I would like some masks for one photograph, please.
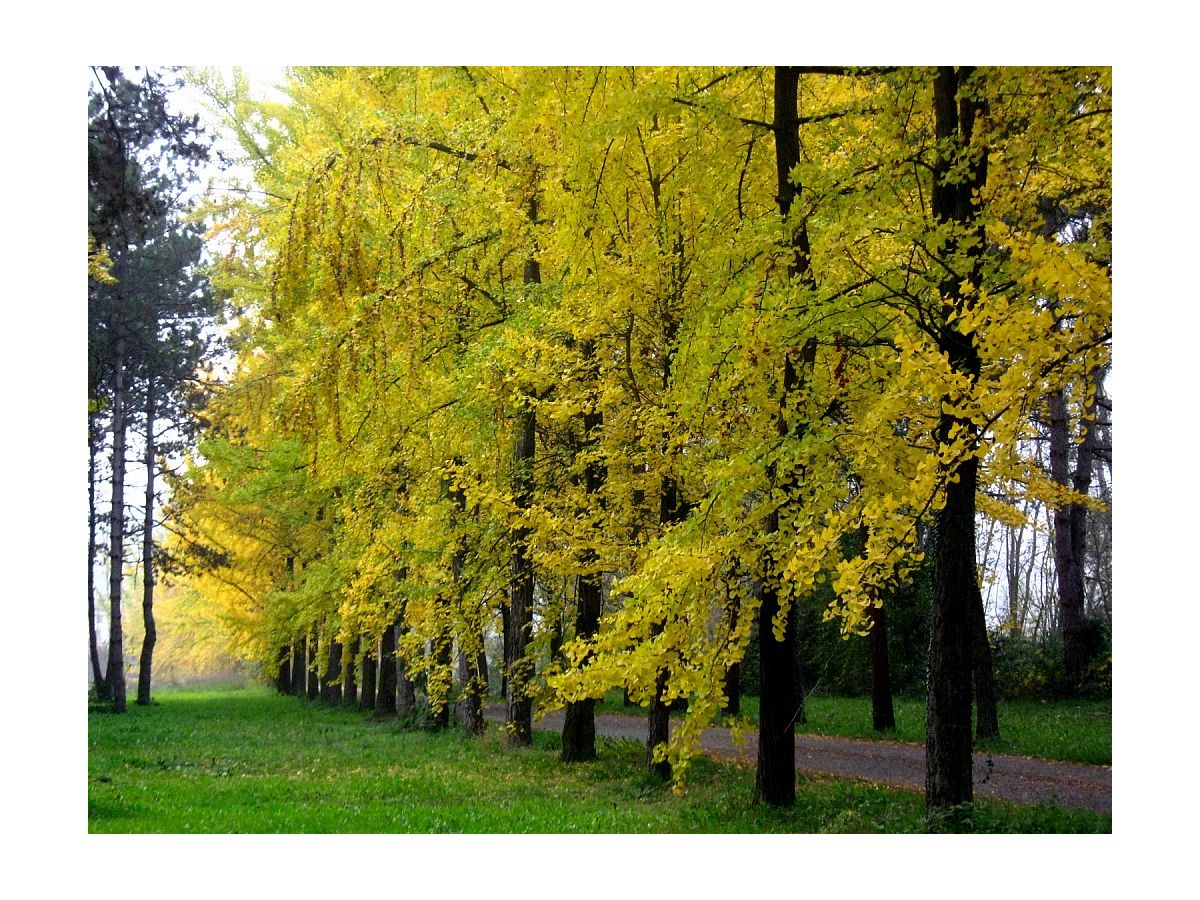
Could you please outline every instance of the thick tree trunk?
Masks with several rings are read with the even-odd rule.
[[[926,806],[929,819],[954,811],[947,824],[953,827],[973,802],[971,717],[974,632],[978,591],[975,543],[975,497],[978,480],[978,461],[973,455],[945,474],[956,477],[947,484],[945,505],[936,516],[933,590],[928,671],[926,762]],[[940,147],[949,148],[938,154],[934,167],[932,207],[934,222],[973,229],[970,273],[948,273],[939,287],[946,321],[939,332],[939,346],[957,372],[976,382],[982,366],[972,337],[958,331],[948,317],[969,307],[973,291],[964,293],[962,281],[977,289],[981,281],[980,262],[986,237],[974,203],[987,180],[986,149],[975,149],[966,180],[954,174],[959,155],[972,146],[980,103],[958,93],[972,70],[940,66],[934,85],[935,128]],[[973,423],[943,412],[939,422],[938,446],[949,445],[952,428],[964,429],[969,436],[976,433]],[[954,258],[958,248],[958,239],[947,239],[945,257]]]
[[[378,673],[378,684],[375,705],[375,715],[379,718],[391,717],[397,715],[397,687],[396,624],[391,624],[384,629],[381,640]]]
[[[396,657],[397,687],[396,712],[399,717],[404,718],[414,715],[416,709],[416,693],[415,686],[407,671],[407,667],[403,658],[398,653]]]
[[[87,578],[89,628],[89,647],[94,689],[97,699],[104,701],[109,700],[104,671],[101,667],[96,629],[95,600],[96,520],[95,484],[96,478],[97,437],[93,415],[89,412],[88,431],[89,471],[89,532]]]
[[[358,704],[360,710],[366,712],[372,711],[376,708],[377,670],[378,643],[377,645],[364,654],[362,662],[361,687]]]
[[[896,728],[890,672],[890,660],[888,646],[886,611],[884,606],[871,606],[868,611],[871,624],[870,639],[872,681],[872,710],[873,728],[878,731],[892,730]]]
[[[110,576],[110,625],[109,654],[106,680],[114,711],[122,713],[126,711],[126,690],[121,605],[124,556],[124,488],[126,441],[126,428],[125,342],[118,316],[113,316],[113,330],[116,335],[115,360],[113,384],[113,417],[112,498],[110,512],[110,547],[109,554]]]
[[[143,536],[143,604],[144,636],[140,654],[137,699],[138,705],[148,705],[151,701],[152,660],[157,636],[153,608],[155,576],[153,560],[154,490],[156,470],[154,457],[155,449],[154,429],[155,405],[154,380],[150,377],[147,387],[145,456],[146,482]]]

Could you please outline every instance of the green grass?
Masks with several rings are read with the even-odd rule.
[[[1106,701],[1075,700],[1071,701],[1026,701],[1000,702],[998,712],[1001,735],[1000,739],[978,742],[978,749],[999,753],[1111,766],[1112,726],[1111,703]],[[871,698],[815,695],[807,699],[807,723],[798,727],[798,733],[844,737],[868,740],[887,739],[925,744],[925,699],[894,698],[894,707],[897,726],[894,731],[878,732],[872,729]],[[621,690],[613,690],[598,704],[597,712],[640,715],[640,707],[623,707]],[[758,697],[742,697],[740,714],[757,724]]]
[[[629,832],[918,832],[924,830],[922,795],[832,779],[800,777],[797,806],[784,811],[750,805],[753,770],[702,758],[695,763],[686,793],[679,797],[642,772],[643,748],[632,742],[600,741],[600,760],[566,767],[557,760],[558,735],[538,732],[531,750],[505,751],[494,728],[481,740],[456,733],[403,732],[394,724],[369,723],[361,714],[277,696],[263,689],[165,692],[152,707],[131,706],[127,715],[89,712],[89,831],[94,832]],[[975,815],[977,830],[1111,832],[1111,817],[1051,808],[979,803]]]

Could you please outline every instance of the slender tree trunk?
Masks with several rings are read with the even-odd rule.
[[[975,700],[976,737],[980,739],[993,739],[999,737],[998,708],[991,650],[986,623],[986,615],[981,591],[976,580],[973,605],[973,646],[972,659]]]
[[[114,313],[113,328],[116,338],[113,386],[113,420],[112,497],[110,513],[110,549],[109,553],[110,575],[110,625],[109,656],[106,680],[114,711],[122,713],[126,711],[126,690],[121,605],[124,557],[124,488],[126,441],[126,427],[125,340],[119,319]]]
[[[374,711],[376,704],[377,678],[378,674],[377,665],[378,643],[364,654],[362,664],[361,687],[358,704],[360,710],[366,712]]]
[[[380,649],[378,683],[375,706],[375,714],[378,719],[397,715],[397,685],[396,624],[391,624],[383,630]]]
[[[567,703],[562,731],[561,759],[564,763],[596,759],[595,730],[595,699],[588,699]],[[598,634],[602,597],[600,576],[598,572],[589,571],[577,577],[577,600],[575,635],[577,639],[589,639]],[[602,423],[602,415],[596,406],[596,398],[593,393],[582,417],[585,452],[594,453]],[[584,490],[591,503],[596,502],[605,477],[604,469],[596,459],[590,457],[584,470]],[[594,384],[598,381],[599,372],[596,364],[594,346],[589,340],[582,345],[581,352],[588,369],[589,380]],[[589,569],[597,563],[596,552],[590,548],[583,553],[583,562]]]
[[[291,679],[288,692],[295,697],[303,696],[305,690],[304,677],[306,650],[306,637],[301,637],[293,641],[292,648],[292,658],[290,668]]]
[[[104,672],[101,667],[96,628],[95,601],[96,519],[95,487],[96,477],[97,437],[94,416],[89,412],[88,425],[89,474],[89,531],[87,579],[89,627],[89,647],[94,689],[97,699],[104,701],[109,699]]]
[[[341,643],[331,638],[328,642],[328,648],[327,669],[322,683],[321,696],[323,701],[330,705],[338,705],[341,701],[341,685],[339,684],[342,667],[343,648]]]
[[[878,731],[894,730],[896,726],[893,702],[888,644],[886,612],[885,606],[871,606],[868,611],[871,624],[870,637],[872,680],[872,708],[873,728]]]
[[[291,664],[292,648],[287,643],[279,648],[277,657],[278,667],[274,686],[279,694],[290,694],[291,680]]]
[[[1085,596],[1083,580],[1083,562],[1086,549],[1086,507],[1082,504],[1072,503],[1053,511],[1055,568],[1057,577],[1059,626],[1062,634],[1064,670],[1072,691],[1078,688],[1087,665],[1088,649],[1085,636]],[[1070,426],[1065,392],[1060,390],[1049,396],[1050,418],[1050,459],[1052,480],[1065,487],[1070,487],[1085,495],[1090,489],[1094,440],[1094,427],[1090,421],[1084,422],[1084,439],[1077,451],[1077,462],[1073,478],[1069,471]],[[1094,417],[1094,406],[1087,412]]]
[[[528,685],[532,679],[534,662],[527,654],[527,648],[532,639],[532,616],[534,597],[533,564],[529,546],[530,530],[522,524],[514,529],[512,537],[510,604],[510,645],[506,650],[508,700],[506,722],[509,746],[530,746],[532,742],[532,702],[528,692]],[[516,418],[516,440],[513,470],[513,486],[514,502],[518,510],[524,512],[532,506],[534,486],[534,463],[536,450],[535,411],[529,400],[521,402]],[[532,253],[525,263],[523,280],[527,288],[541,283],[540,265]],[[527,217],[531,227],[536,227],[538,216],[538,198],[535,186],[531,191],[527,209]]]
[[[410,717],[416,710],[416,693],[415,686],[408,673],[407,666],[402,656],[397,652],[396,657],[396,670],[397,688],[396,711],[401,718]]]
[[[153,608],[155,573],[153,559],[153,534],[156,466],[154,458],[155,448],[154,430],[155,404],[154,379],[150,376],[147,386],[145,455],[146,483],[143,535],[143,603],[144,637],[140,654],[137,699],[138,705],[148,705],[151,701],[152,660],[157,636]]]
[[[759,747],[754,799],[775,806],[789,806],[795,803],[795,724],[803,713],[803,698],[796,684],[797,649],[794,602],[787,605],[782,638],[776,640],[773,622],[782,612],[780,589],[772,574],[763,583],[759,619],[761,671]],[[799,123],[797,97],[799,72],[793,67],[776,67],[774,74],[774,133],[777,173],[777,200],[783,225],[791,231],[786,242],[794,254],[787,270],[790,279],[798,279],[812,287],[811,251],[804,221],[793,224],[789,216],[800,192],[790,176],[799,159]],[[782,438],[791,432],[786,413],[791,397],[801,385],[792,358],[784,351],[784,370],[777,427]],[[811,338],[802,351],[802,363],[811,367],[817,346]],[[772,511],[765,524],[769,533],[779,533],[779,511]],[[773,484],[779,476],[773,463],[767,474]],[[791,475],[784,472],[782,485],[786,488]]]
[[[945,506],[936,516],[932,610],[930,630],[926,755],[926,808],[930,819],[955,810],[947,824],[954,828],[973,800],[971,719],[972,651],[978,591],[975,545],[975,498],[978,482],[978,461],[973,455],[945,474],[958,476],[947,485]],[[981,283],[980,262],[986,238],[975,200],[986,182],[987,164],[986,149],[975,149],[967,180],[954,174],[959,155],[971,147],[981,103],[958,94],[961,86],[970,76],[970,68],[939,67],[934,86],[935,131],[940,146],[951,148],[939,153],[934,166],[932,209],[934,222],[973,229],[970,273],[948,273],[940,286],[945,322],[939,333],[939,346],[955,370],[976,383],[982,367],[972,336],[958,332],[949,316],[970,307],[973,291],[964,293],[961,283],[966,280],[975,289]],[[953,427],[975,436],[977,427],[970,421],[943,412],[938,427],[938,446],[948,445]],[[958,238],[948,238],[944,256],[954,258],[958,248]]]
[[[306,672],[307,680],[305,694],[310,701],[316,701],[319,696],[319,679],[318,675],[319,663],[319,644],[317,633],[313,632],[306,640],[307,650],[307,659]]]
[[[357,660],[360,644],[360,639],[356,636],[347,649],[343,663],[343,688],[342,701],[344,705],[357,705],[357,685],[356,681],[357,669]]]

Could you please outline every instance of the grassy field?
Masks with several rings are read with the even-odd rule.
[[[998,709],[1001,738],[979,743],[978,747],[996,753],[1030,756],[1054,760],[1112,765],[1112,724],[1111,703],[1107,701],[1074,700],[1053,702],[1037,701],[1000,702]],[[884,739],[925,744],[925,700],[898,697],[893,700],[897,729],[891,732],[877,732],[872,727],[871,698],[814,695],[807,699],[807,723],[797,728],[798,733],[834,736],[871,740]],[[638,707],[623,707],[621,691],[615,690],[606,696],[598,711],[611,713],[642,714]],[[740,714],[757,724],[758,697],[743,697]]]
[[[455,733],[402,732],[396,724],[369,723],[362,714],[275,695],[264,689],[165,692],[150,708],[131,707],[126,716],[89,712],[89,832],[537,832],[918,832],[925,829],[921,794],[828,779],[800,777],[797,806],[783,811],[750,805],[754,770],[704,759],[696,763],[685,795],[677,796],[642,772],[643,748],[632,742],[600,741],[600,760],[570,767],[558,763],[558,735],[538,733],[532,750],[504,751],[494,729],[480,741]],[[1111,817],[1058,809],[979,803],[975,830],[990,832],[1111,832]]]

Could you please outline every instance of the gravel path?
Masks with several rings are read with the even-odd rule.
[[[978,753],[974,754],[975,796],[1026,804],[1049,804],[1111,814],[1112,767],[1056,762],[1018,756]],[[796,738],[796,770],[809,774],[861,779],[900,788],[924,791],[925,755],[923,746],[889,741],[872,741],[799,734]],[[729,729],[712,726],[702,734],[701,744],[705,752],[714,757],[739,758],[753,764],[757,751],[757,734],[750,733],[741,749],[733,745]],[[646,717],[606,714],[596,717],[597,735],[644,742],[647,734]],[[551,712],[533,725],[538,730],[562,730],[563,713]],[[504,722],[504,706],[495,703],[487,711],[488,720]]]

